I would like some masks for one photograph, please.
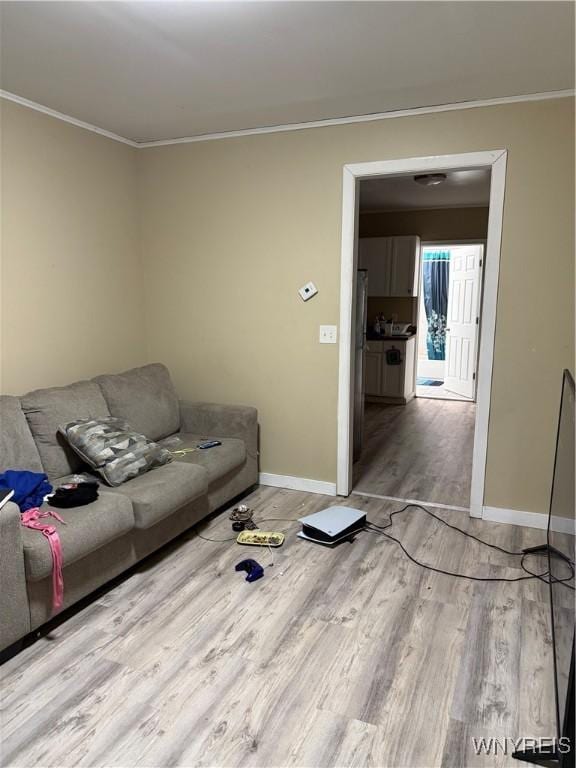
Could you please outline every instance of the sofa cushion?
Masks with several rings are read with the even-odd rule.
[[[206,493],[208,485],[208,475],[204,468],[180,462],[173,462],[130,480],[117,488],[107,489],[107,493],[123,495],[129,498],[133,505],[136,528],[148,528],[190,502]]]
[[[16,397],[4,395],[0,397],[0,472],[10,469],[44,472],[39,453],[31,433],[25,416],[21,408],[20,400]]]
[[[100,490],[100,494],[97,500],[85,506],[66,509],[55,510],[65,521],[65,525],[50,517],[40,521],[55,526],[58,531],[61,541],[64,567],[82,558],[113,540],[131,531],[134,527],[134,516],[131,503],[127,497]],[[22,526],[22,532],[26,578],[31,581],[36,581],[52,575],[52,560],[51,551],[47,540],[40,531],[28,529]],[[66,581],[64,573],[64,588],[66,591]],[[43,504],[43,509],[50,505]]]
[[[79,418],[100,418],[110,416],[110,412],[98,385],[90,381],[80,381],[65,387],[59,387],[37,390],[24,395],[21,399],[21,404],[38,449],[44,470],[50,479],[81,470],[84,466],[82,460],[78,457],[59,432],[59,427]]]
[[[136,430],[152,440],[157,440],[177,432],[180,427],[180,415],[178,398],[167,368],[163,364],[156,363],[133,369],[121,374],[97,376],[94,380],[100,387],[112,416],[124,419]]]
[[[130,479],[146,472],[155,467],[161,466],[172,461],[172,457],[168,451],[132,429],[124,420],[113,417],[108,417],[101,419],[83,419],[74,421],[61,428],[61,432],[78,455],[111,486],[118,486]]]
[[[181,433],[167,440],[163,444],[172,451],[193,448],[202,440],[218,439],[223,444],[213,448],[186,453],[182,455],[174,454],[175,460],[204,467],[208,474],[209,483],[214,482],[243,464],[246,459],[246,445],[242,439],[234,438],[213,438],[200,435],[185,433]],[[178,443],[173,439],[178,437]]]

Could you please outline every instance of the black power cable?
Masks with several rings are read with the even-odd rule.
[[[238,534],[236,534],[232,537],[221,539],[215,539],[206,537],[199,533],[195,525],[196,535],[203,540],[212,542],[217,543],[222,543],[230,541],[236,541]],[[258,527],[263,522],[273,521],[277,521],[298,522],[298,518],[266,518],[254,521]]]
[[[196,534],[200,539],[211,542],[216,543],[222,543],[231,541],[235,541],[237,538],[237,533],[235,536],[222,539],[215,539],[207,537],[206,537],[201,534],[196,530]]]
[[[538,574],[528,569],[525,564],[525,559],[530,553],[512,551],[485,541],[462,529],[446,521],[426,508],[418,504],[408,504],[399,510],[390,513],[388,522],[383,527],[368,521],[364,530],[384,536],[398,545],[411,562],[423,568],[441,574],[473,581],[490,582],[517,582],[536,578],[546,583],[551,579],[555,583],[560,583],[570,589],[574,590],[574,586],[566,583],[574,578],[574,568],[570,563],[566,563],[570,569],[570,575],[564,579],[555,578],[547,571]],[[400,540],[385,531],[393,525],[393,517],[411,508],[419,509],[444,525],[481,544],[511,556],[520,557],[520,567],[529,575],[516,577],[480,577],[452,572],[443,570],[417,560],[406,548]]]
[[[510,578],[506,577],[479,577],[466,574],[462,574],[444,570],[419,561],[410,554],[400,540],[385,532],[371,527],[367,525],[365,530],[384,536],[398,545],[411,562],[425,569],[441,574],[449,576],[473,581],[488,582],[514,582],[527,580],[546,576],[547,573],[539,575],[535,574]]]
[[[379,526],[374,523],[369,523],[374,527],[384,530],[392,526],[393,522],[393,517],[404,512],[410,508],[414,508],[419,509],[446,526],[484,545],[508,555],[517,556],[524,554],[523,552],[515,552],[487,542],[460,528],[448,522],[420,504],[411,503],[406,505],[402,508],[389,514],[389,522],[384,526]]]
[[[364,530],[384,536],[398,545],[411,562],[423,568],[440,574],[472,581],[485,582],[517,582],[534,579],[538,579],[546,583],[559,583],[574,591],[575,587],[567,583],[573,579],[575,572],[572,564],[566,563],[570,570],[570,575],[563,579],[559,579],[553,576],[547,571],[536,573],[530,570],[525,564],[525,560],[530,553],[512,551],[486,541],[450,523],[423,506],[418,504],[407,504],[401,509],[391,512],[387,522],[383,527],[368,520]],[[449,528],[483,545],[507,555],[521,558],[520,566],[527,575],[515,577],[480,577],[443,570],[422,562],[417,559],[409,552],[401,541],[385,531],[393,526],[393,517],[400,514],[411,508],[418,509]],[[218,543],[223,543],[237,540],[237,535],[222,539],[215,539],[206,537],[199,533],[196,525],[196,535],[203,540]],[[298,518],[265,518],[253,521],[258,525],[264,522],[273,521],[298,522]]]

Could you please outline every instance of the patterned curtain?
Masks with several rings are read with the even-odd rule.
[[[423,254],[423,281],[424,303],[428,326],[427,339],[428,360],[445,360],[445,343],[448,296],[448,285],[450,262],[450,251],[436,251],[426,250]]]

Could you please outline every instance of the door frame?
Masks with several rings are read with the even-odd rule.
[[[430,241],[421,241],[420,248],[420,258],[418,282],[418,303],[416,317],[416,339],[415,371],[414,375],[416,380],[418,367],[418,347],[420,334],[419,329],[420,301],[422,288],[423,274],[423,252],[425,248],[431,248],[443,246],[481,245],[483,247],[482,258],[482,263],[480,269],[480,279],[478,303],[478,313],[479,321],[476,333],[476,349],[475,364],[477,374],[479,373],[479,342],[481,335],[484,272],[486,257],[486,248],[487,242],[486,238],[477,238],[475,239],[449,239]],[[477,375],[474,384],[474,395],[471,402],[476,403],[477,399],[478,375]],[[462,401],[469,401],[463,398]]]
[[[499,272],[506,171],[507,150],[499,149],[487,151],[348,164],[343,167],[340,316],[339,369],[337,420],[337,495],[348,496],[352,488],[353,388],[354,378],[353,331],[358,241],[359,182],[364,179],[402,174],[415,174],[469,169],[490,168],[491,176],[488,229],[484,260],[484,282],[481,307],[482,325],[477,373],[476,412],[470,506],[470,516],[482,518],[488,437]]]

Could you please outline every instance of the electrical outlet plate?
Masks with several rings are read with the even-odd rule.
[[[313,282],[308,282],[298,291],[303,301],[307,301],[318,293],[318,289],[316,287]]]
[[[337,344],[337,325],[321,325],[320,328],[319,339],[320,343],[327,344]]]

